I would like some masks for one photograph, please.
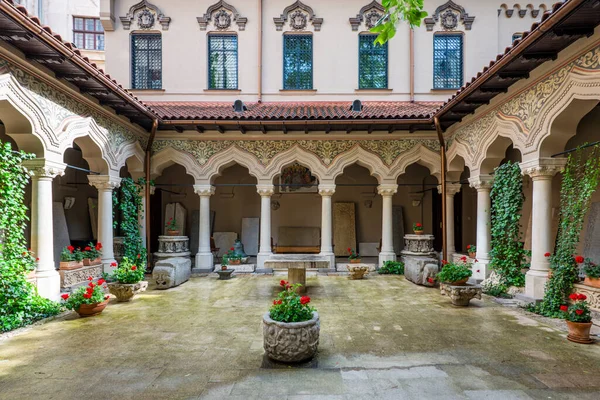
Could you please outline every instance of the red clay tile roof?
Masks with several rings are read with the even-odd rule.
[[[247,110],[243,112],[234,112],[233,102],[146,102],[146,105],[164,120],[326,120],[349,119],[429,119],[441,105],[441,102],[403,102],[395,101],[363,102],[363,108],[361,112],[351,112],[352,101],[344,101],[328,102],[324,101],[286,102],[245,103]]]

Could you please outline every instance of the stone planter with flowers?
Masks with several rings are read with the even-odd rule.
[[[467,261],[467,256],[462,256],[459,262],[452,262],[450,263],[444,260],[442,262],[442,267],[441,271],[437,274],[436,278],[439,282],[444,283],[450,284],[455,286],[464,285],[472,275],[472,271]]]
[[[423,229],[423,225],[419,222],[417,222],[413,224],[413,230],[414,234],[418,235],[422,235],[424,233]]]
[[[274,301],[269,311],[263,315],[263,342],[266,355],[273,360],[284,362],[300,362],[312,358],[316,353],[319,344],[320,324],[319,316],[315,308],[309,305],[310,297],[297,295],[300,284],[291,285],[283,279],[279,284],[283,289]]]
[[[586,295],[579,293],[572,293],[569,298],[572,302],[570,306],[564,305],[560,305],[560,310],[564,314],[569,332],[567,336],[567,339],[573,342],[583,344],[590,344],[595,342],[590,337],[590,330],[592,326],[592,319]]]
[[[101,313],[109,302],[109,296],[105,294],[104,289],[106,289],[105,280],[101,278],[94,282],[91,275],[87,280],[89,281],[88,285],[80,287],[71,294],[70,295],[66,293],[61,295],[63,305],[67,308],[75,311],[82,317],[94,316]]]
[[[585,275],[585,278],[583,284],[592,287],[596,288],[600,288],[600,265],[597,265],[587,258],[583,262],[583,266],[582,270]],[[584,257],[578,256],[582,258]]]
[[[126,256],[118,266],[116,263],[111,264],[112,267],[116,267],[111,276],[111,278],[115,281],[108,283],[108,286],[110,293],[116,296],[118,302],[127,302],[132,300],[136,294],[145,291],[148,286],[148,282],[144,280],[145,268],[144,262],[139,255],[136,263],[130,261]]]
[[[60,262],[59,266],[60,270],[72,270],[80,268],[84,266],[83,262],[84,254],[78,249],[74,249],[76,248],[70,245],[64,248],[61,252]]]

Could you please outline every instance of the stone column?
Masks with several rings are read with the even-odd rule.
[[[489,175],[480,175],[469,178],[470,186],[477,190],[477,227],[476,244],[477,250],[476,255],[477,263],[474,263],[473,270],[473,279],[481,280],[487,278],[491,272],[489,266],[490,260],[491,224],[491,202],[490,193],[493,182],[493,177]]]
[[[53,300],[59,300],[60,292],[60,277],[56,269],[54,258],[53,225],[53,190],[52,186],[54,177],[64,174],[65,164],[53,162],[43,159],[35,159],[24,162],[24,166],[29,170],[32,177],[31,226],[31,248],[34,253],[34,257],[38,258],[35,274],[37,289],[40,296]]]
[[[320,184],[318,189],[322,199],[321,240],[320,256],[326,257],[330,264],[330,269],[336,270],[335,255],[333,251],[332,216],[332,197],[335,192],[335,184]]]
[[[555,174],[561,171],[566,163],[566,159],[560,159],[544,158],[521,163],[521,167],[523,174],[530,176],[533,182],[532,207],[532,217],[531,266],[526,275],[525,296],[536,300],[543,299],[550,263],[544,253],[553,253],[554,249],[552,226],[552,180]]]
[[[110,265],[116,261],[114,255],[113,220],[113,204],[112,200],[113,190],[119,187],[121,178],[108,175],[88,175],[89,184],[97,188],[98,192],[98,240],[102,245],[102,254],[101,258],[103,266],[104,272],[109,273],[115,268]]]
[[[147,238],[147,223],[146,219],[147,209],[146,196],[145,191],[146,189],[145,184],[142,188],[142,198],[141,207],[139,211],[138,220],[140,227],[140,236],[142,239],[142,244],[145,249],[147,245],[146,236]],[[155,187],[150,185],[150,194],[153,195],[155,191]]]
[[[378,186],[378,192],[382,197],[382,231],[381,248],[379,256],[379,266],[382,266],[385,261],[396,261],[396,254],[393,245],[393,218],[392,203],[393,195],[397,193],[398,185],[396,184],[383,184]]]
[[[210,242],[210,198],[215,192],[215,188],[214,186],[203,184],[205,185],[194,185],[194,192],[200,196],[199,225],[199,249],[195,259],[195,265],[194,272],[212,272],[214,268],[214,262]]]
[[[259,252],[257,256],[257,268],[264,269],[264,262],[272,255],[271,238],[271,197],[274,192],[274,186],[272,185],[257,185],[257,190],[261,198],[261,209],[260,232],[260,245]]]
[[[447,219],[446,224],[446,232],[447,244],[448,258],[452,260],[452,256],[456,251],[455,247],[454,222],[455,213],[454,204],[454,197],[461,189],[461,184],[452,184],[446,183],[446,215]],[[438,188],[439,193],[441,194],[441,184]]]

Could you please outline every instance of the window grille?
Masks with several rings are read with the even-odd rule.
[[[283,70],[283,88],[290,90],[304,90],[313,88],[313,56],[312,35],[297,35],[284,35]]]
[[[132,89],[162,89],[162,43],[160,34],[132,34]]]
[[[387,42],[383,45],[373,43],[378,35],[359,35],[359,89],[386,89],[388,86],[388,46]]]
[[[238,89],[238,43],[237,36],[233,35],[208,35],[209,45],[209,89]]]
[[[434,89],[457,89],[461,87],[463,82],[463,40],[462,35],[450,34],[434,35]]]
[[[104,50],[104,31],[99,18],[73,17],[73,41],[77,48],[91,50]]]

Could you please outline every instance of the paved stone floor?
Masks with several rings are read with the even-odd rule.
[[[219,281],[213,276],[193,278],[190,282],[169,291],[150,290],[131,303],[119,304],[112,302],[101,316],[81,320],[72,315],[38,326],[0,342],[0,399],[399,399],[600,399],[600,344],[588,346],[569,343],[561,330],[519,310],[499,306],[490,300],[476,301],[468,308],[455,308],[436,290],[416,286],[397,276],[375,276],[363,281],[352,281],[340,276],[320,276],[308,279],[309,293],[321,316],[321,341],[317,358],[311,363],[293,367],[274,364],[263,358],[261,316],[278,290],[278,276],[239,276],[229,281]]]

